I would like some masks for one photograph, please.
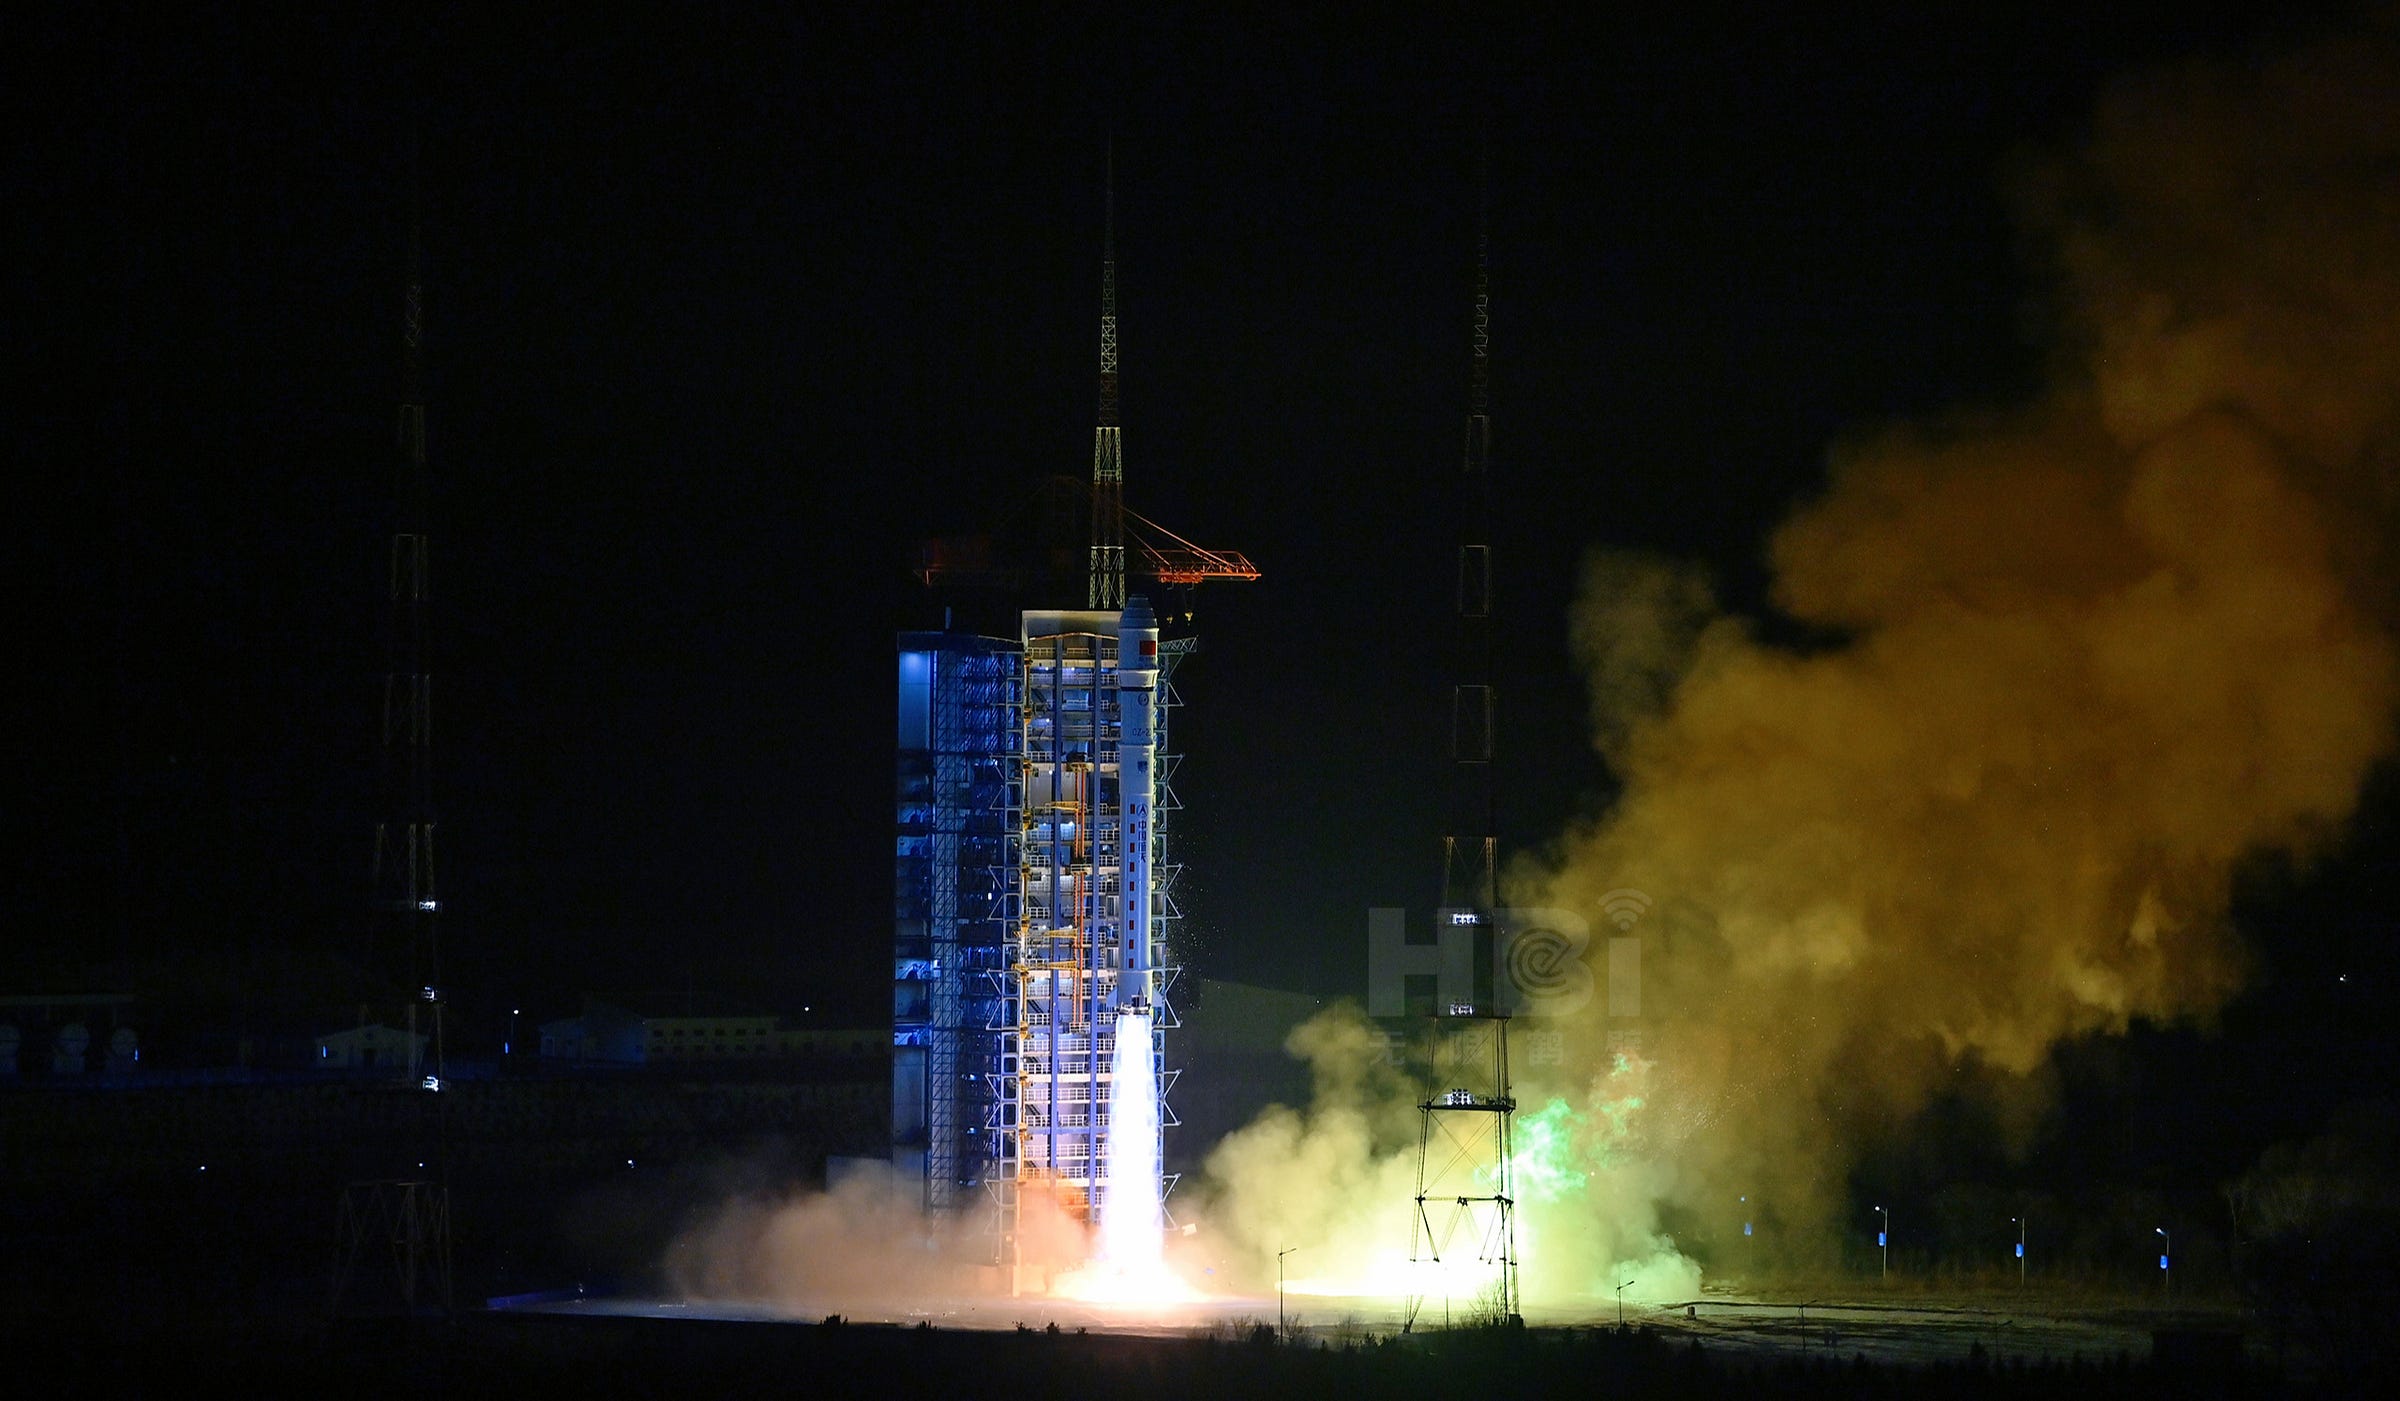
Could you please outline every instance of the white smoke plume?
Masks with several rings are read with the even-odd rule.
[[[828,1312],[901,1318],[934,1307],[1008,1299],[1016,1282],[992,1266],[991,1216],[985,1212],[930,1214],[922,1208],[921,1189],[883,1175],[865,1175],[837,1183],[829,1190],[733,1194],[671,1243],[662,1265],[669,1292],[682,1299],[763,1304],[800,1317]],[[1038,1294],[1054,1276],[1084,1264],[1093,1254],[1090,1228],[1041,1190],[1026,1190],[1019,1228],[1026,1286]]]

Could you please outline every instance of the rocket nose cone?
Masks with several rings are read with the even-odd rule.
[[[1156,628],[1155,617],[1145,599],[1139,595],[1133,595],[1127,599],[1121,614],[1119,624],[1120,632]]]

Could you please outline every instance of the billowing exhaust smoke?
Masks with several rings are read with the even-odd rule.
[[[2242,985],[2246,957],[2226,915],[2236,870],[2258,857],[2303,860],[2340,836],[2369,769],[2390,753],[2399,676],[2390,547],[2400,427],[2400,60],[2384,37],[2243,68],[2188,66],[2110,92],[2080,147],[2016,175],[2016,207],[2047,258],[2058,334],[2051,388],[2034,402],[1865,432],[1835,450],[1825,493],[1773,533],[1773,605],[1818,642],[1784,647],[1716,607],[1703,580],[1675,563],[1603,555],[1586,564],[1573,640],[1593,679],[1594,737],[1623,785],[1614,806],[1512,871],[1510,902],[1580,911],[1598,931],[1610,892],[1642,891],[1639,1017],[1607,1018],[1605,998],[1561,1023],[1562,1064],[1524,1074],[1528,1299],[1597,1293],[1634,1274],[1654,1298],[1691,1287],[1692,1274],[1660,1227],[1662,1206],[1729,1214],[1759,1199],[1804,1227],[1840,1198],[1849,1165],[1966,1073],[1998,1088],[2004,1119],[2028,1124],[2051,1049],[2066,1038],[2211,1015]],[[1298,1039],[1320,1062],[1320,1102],[1309,1112],[1278,1111],[1228,1140],[1213,1160],[1215,1220],[1264,1261],[1296,1221],[1343,1242],[1405,1236],[1408,1088],[1378,1080],[1364,1029],[1327,1022]]]

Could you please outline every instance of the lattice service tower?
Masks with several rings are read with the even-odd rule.
[[[1102,245],[1099,391],[1081,608],[1055,606],[1062,581],[1043,575],[1044,541],[1023,538],[930,545],[916,572],[931,587],[999,589],[1019,600],[1012,637],[983,636],[954,626],[900,637],[900,799],[895,961],[894,1164],[902,1178],[919,1177],[930,1211],[990,1211],[990,1260],[1010,1289],[1039,1289],[1052,1262],[1031,1252],[1019,1221],[1038,1199],[1123,1241],[1162,1231],[1172,1178],[1159,1171],[1174,1073],[1166,1069],[1165,1034],[1177,1025],[1172,1003],[1176,864],[1167,858],[1166,825],[1176,809],[1168,717],[1179,703],[1172,677],[1194,639],[1162,633],[1164,591],[1259,573],[1239,552],[1202,550],[1123,506],[1112,176]],[[1112,1142],[1121,1097],[1143,1143]],[[1158,595],[1128,594],[1129,573],[1158,585]],[[1127,520],[1149,528],[1129,562]],[[1117,1082],[1123,1066],[1147,1066],[1139,1084]]]

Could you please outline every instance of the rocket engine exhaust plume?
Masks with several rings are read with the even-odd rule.
[[[2055,292],[2052,386],[2032,403],[1885,428],[1839,446],[1824,493],[1772,535],[1773,604],[1825,642],[1795,650],[1718,611],[1690,569],[1608,555],[1587,563],[1573,640],[1593,679],[1594,738],[1623,784],[1615,806],[1511,871],[1509,903],[1582,911],[1597,929],[1610,891],[1645,891],[1638,1052],[1612,1046],[1599,1005],[1562,1023],[1564,1065],[1519,1076],[1527,1297],[1598,1294],[1636,1269],[1668,1298],[1692,1280],[1658,1225],[1661,1207],[1773,1197],[1785,1222],[1805,1224],[1837,1203],[1855,1156],[1972,1067],[2006,1090],[2022,1125],[2053,1047],[2067,1038],[2213,1014],[2241,984],[2246,959],[2226,915],[2237,867],[2261,856],[2303,860],[2341,834],[2368,771],[2391,751],[2400,678],[2390,554],[2400,442],[2400,47],[2385,34],[2246,67],[2188,66],[2117,86],[2078,148],[2015,173],[2014,201]],[[1317,1235],[1405,1240],[1406,1090],[1374,1083],[1354,1024],[1329,1021],[1295,1038],[1321,1067],[1317,1106],[1271,1113],[1223,1144],[1212,1161],[1213,1221],[1264,1260],[1305,1220]]]

